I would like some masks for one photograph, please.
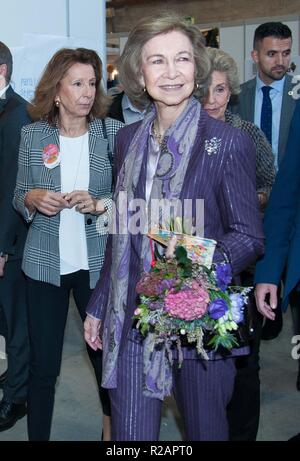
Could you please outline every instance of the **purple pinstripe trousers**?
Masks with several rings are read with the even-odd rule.
[[[211,361],[204,361],[196,359],[185,359],[180,370],[174,364],[173,379],[173,390],[176,402],[183,419],[187,441],[228,441],[228,425],[226,413],[226,408],[232,396],[235,376],[235,366],[234,359],[228,358]],[[112,441],[157,441],[159,437],[162,402],[158,399],[144,396],[142,390],[142,344],[129,338],[119,359],[118,372],[118,388],[109,390],[111,403],[112,425]]]

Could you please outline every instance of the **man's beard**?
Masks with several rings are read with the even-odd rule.
[[[276,71],[272,69],[268,72],[265,72],[268,77],[274,80],[280,80],[284,77],[288,70],[288,68],[281,68]]]

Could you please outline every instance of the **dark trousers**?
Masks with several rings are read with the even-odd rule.
[[[173,370],[173,386],[174,396],[182,416],[186,433],[186,439],[190,441],[201,440],[218,440],[223,441],[228,440],[228,424],[226,414],[226,407],[232,394],[235,374],[234,359],[229,358],[221,360],[207,361],[195,359],[185,359],[180,370],[176,361]],[[112,439],[116,441],[157,441],[159,436],[162,402],[157,398],[146,397],[143,393],[143,346],[141,342],[133,339],[134,334],[130,333],[119,360],[118,369],[118,388],[109,390],[112,413]]]
[[[5,266],[5,274],[3,278],[0,278],[0,299],[1,321],[1,333],[5,337],[6,343],[6,351],[8,363],[7,376],[3,389],[3,397],[7,400],[14,403],[25,403],[27,399],[28,367],[29,361],[29,344],[27,324],[27,309],[26,286],[25,278],[21,269],[21,260],[8,260]]]
[[[293,331],[294,335],[299,335],[300,333],[300,291],[294,289],[290,295],[290,303],[292,318],[293,327]]]
[[[229,441],[255,441],[257,436],[260,414],[260,383],[259,372],[260,368],[259,355],[263,318],[256,308],[254,293],[249,294],[248,313],[248,326],[252,328],[253,332],[249,337],[250,354],[247,356],[238,357],[236,361],[236,374],[233,395],[227,409],[227,413],[229,426]],[[253,273],[250,271],[244,271],[240,276],[239,283],[243,286],[253,286]]]
[[[262,323],[262,319],[260,315],[256,310],[254,297],[251,297],[253,320],[253,334],[249,341],[250,349],[250,354],[247,356],[238,357],[236,361],[236,375],[233,394],[232,398],[228,406],[227,411],[229,426],[229,440],[234,441],[255,441],[257,436],[260,413],[260,383],[259,372],[260,368],[259,361],[259,353]]]
[[[233,395],[227,410],[229,425],[229,439],[232,441],[256,441],[259,424],[260,408],[259,352],[263,317],[258,313],[253,294],[250,299],[253,322],[254,332],[253,336],[250,341],[250,355],[238,358],[236,362],[237,371]],[[294,334],[300,334],[300,291],[293,290],[290,296],[290,301],[293,323]],[[249,286],[253,285],[252,275],[244,271],[241,283],[245,286]],[[280,290],[278,292],[278,304],[277,309],[281,309],[281,305]],[[300,370],[300,359],[298,363]]]
[[[29,309],[29,330],[31,351],[30,356],[30,366],[28,400],[28,430],[29,440],[49,440],[54,403],[55,388],[56,380],[60,372],[63,342],[71,289],[72,289],[75,302],[82,320],[86,317],[85,310],[92,292],[89,286],[89,271],[79,271],[61,277],[61,286],[59,287],[27,278]],[[95,372],[102,403],[109,409],[108,392],[101,388],[102,360],[102,351],[93,351],[88,345],[87,350]]]

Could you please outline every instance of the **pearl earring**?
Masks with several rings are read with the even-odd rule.
[[[59,107],[60,103],[59,100],[55,100],[55,106],[58,107]]]

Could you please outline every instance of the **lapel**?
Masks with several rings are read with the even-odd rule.
[[[139,177],[136,187],[134,191],[134,199],[140,199],[145,200],[146,183],[147,171],[148,149],[148,142],[145,149]],[[137,234],[131,233],[130,237],[131,239],[131,243],[135,251],[134,251],[136,255],[140,255],[142,250],[142,246],[143,236],[139,231]]]
[[[0,99],[0,116],[4,110],[5,107],[10,98],[12,97],[14,92],[13,91],[11,87],[9,86],[5,93],[4,93]]]
[[[190,194],[186,192],[190,189],[190,185],[194,183],[193,182],[195,177],[195,172],[197,172],[197,176],[200,174],[199,169],[204,167],[204,161],[199,162],[199,157],[203,157],[205,150],[205,142],[207,138],[206,128],[208,127],[211,119],[202,107],[198,126],[197,133],[191,153],[187,169],[185,175],[180,196],[181,200],[183,200],[188,197],[190,198]],[[196,188],[192,190],[196,193]]]
[[[145,200],[146,186],[147,171],[148,155],[148,142],[145,148],[141,169],[138,181],[136,188],[134,192],[134,198],[142,199]]]
[[[89,125],[89,167],[90,171],[89,190],[90,194],[94,191],[99,189],[99,173],[104,175],[104,171],[99,171],[99,159],[102,157],[105,161],[109,163],[107,151],[108,147],[108,140],[104,138],[104,134],[102,128],[102,124],[97,120],[93,120]],[[102,166],[104,164],[101,162]]]
[[[6,102],[4,99],[0,98],[0,117],[1,115],[4,110],[4,109]]]
[[[248,82],[246,87],[245,90],[245,99],[244,97],[245,103],[245,112],[246,116],[245,119],[252,122],[254,121],[255,101],[256,80],[256,77]]]
[[[60,148],[59,139],[59,134],[58,127],[47,124],[45,129],[44,134],[41,139],[42,146],[43,150],[47,145],[52,144],[56,145],[59,149]],[[56,192],[60,192],[61,190],[61,182],[60,165],[55,166],[57,167],[51,169],[47,169],[54,185],[54,188]]]
[[[279,144],[278,148],[279,154],[279,164],[284,154],[288,135],[290,125],[294,110],[295,106],[295,101],[291,95],[291,91],[293,87],[292,82],[292,77],[286,74],[286,77],[283,89],[282,104],[280,119],[279,136]]]

